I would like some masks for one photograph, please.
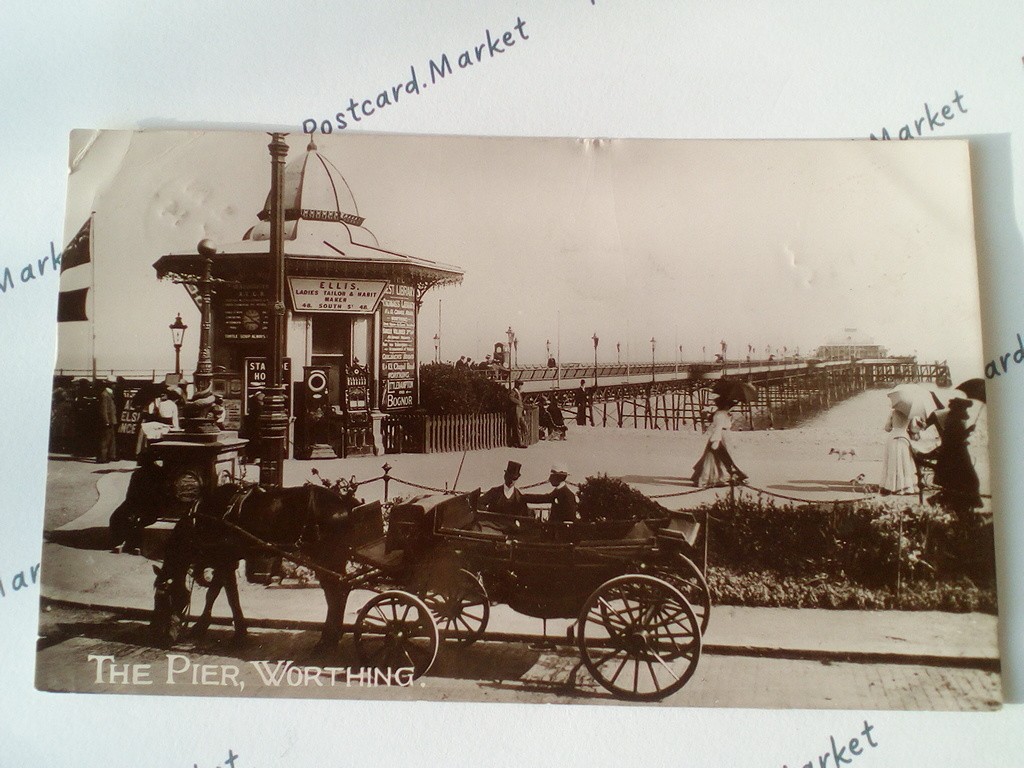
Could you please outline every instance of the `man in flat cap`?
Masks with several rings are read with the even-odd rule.
[[[527,505],[524,495],[516,486],[516,482],[520,478],[521,468],[520,462],[509,461],[504,474],[504,483],[490,489],[481,496],[478,508],[489,512],[523,518],[532,518],[533,516]]]
[[[118,415],[114,395],[114,389],[115,383],[113,379],[106,379],[100,386],[98,401],[99,405],[100,426],[99,443],[97,453],[97,463],[108,463],[116,459],[116,431],[118,420]]]
[[[524,494],[524,498],[527,503],[550,504],[549,522],[569,523],[578,520],[577,507],[577,500],[573,491],[567,486],[566,482],[569,472],[563,464],[557,463],[552,466],[549,478],[552,490],[545,494]]]

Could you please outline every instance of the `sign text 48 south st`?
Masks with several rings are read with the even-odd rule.
[[[414,64],[409,67],[409,80],[383,89],[373,97],[362,99],[350,98],[347,106],[335,114],[333,119],[306,118],[303,122],[303,132],[309,134],[316,133],[331,134],[335,129],[343,130],[382,109],[398,102],[402,94],[418,95],[422,90],[459,70],[468,68],[504,53],[519,41],[529,40],[529,36],[525,31],[525,21],[517,15],[516,22],[511,28],[500,33],[493,33],[487,28],[481,41],[452,56],[445,51],[436,59],[429,59],[427,66],[428,79],[419,80]]]

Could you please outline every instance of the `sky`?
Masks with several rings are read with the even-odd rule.
[[[595,332],[600,361],[627,360],[650,361],[652,337],[657,361],[710,359],[724,339],[731,359],[785,346],[805,354],[850,328],[897,353],[952,361],[956,378],[982,374],[982,355],[968,151],[964,141],[707,141],[468,138],[351,134],[317,137],[318,150],[343,173],[365,222],[383,248],[464,268],[463,284],[428,292],[420,317],[420,359],[432,359],[434,334],[440,332],[442,358],[482,357],[510,326],[516,333],[520,363],[543,363],[548,341],[564,362],[593,360]],[[201,238],[236,243],[254,222],[269,189],[270,164],[265,133],[157,132],[77,132],[72,134],[66,242],[94,210],[93,265],[64,272],[61,289],[81,287],[94,278],[95,349],[98,369],[169,369],[174,360],[167,327],[179,311],[190,328],[181,359],[195,360],[199,315],[182,287],[157,280],[152,264],[165,253],[193,250]],[[59,330],[58,368],[89,368],[91,324],[63,323]],[[289,160],[305,153],[308,136],[291,134]]]

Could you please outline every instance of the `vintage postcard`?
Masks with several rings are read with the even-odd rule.
[[[71,135],[67,230],[60,255],[59,346],[53,385],[36,682],[40,690],[131,694],[647,704],[687,706],[988,710],[1000,705],[991,478],[968,145],[961,141],[690,141],[83,131]]]

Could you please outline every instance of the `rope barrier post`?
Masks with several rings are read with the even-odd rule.
[[[389,485],[391,478],[389,474],[392,468],[387,462],[382,467],[384,474],[382,478],[384,483],[384,502],[389,501]]]
[[[901,585],[902,567],[903,535],[903,514],[904,510],[900,509],[898,512],[898,540],[897,561],[896,600],[897,608],[902,608],[902,583]]]
[[[705,578],[707,578],[710,527],[711,518],[710,511],[705,509],[703,516],[704,529],[703,544],[703,561],[702,565]]]

